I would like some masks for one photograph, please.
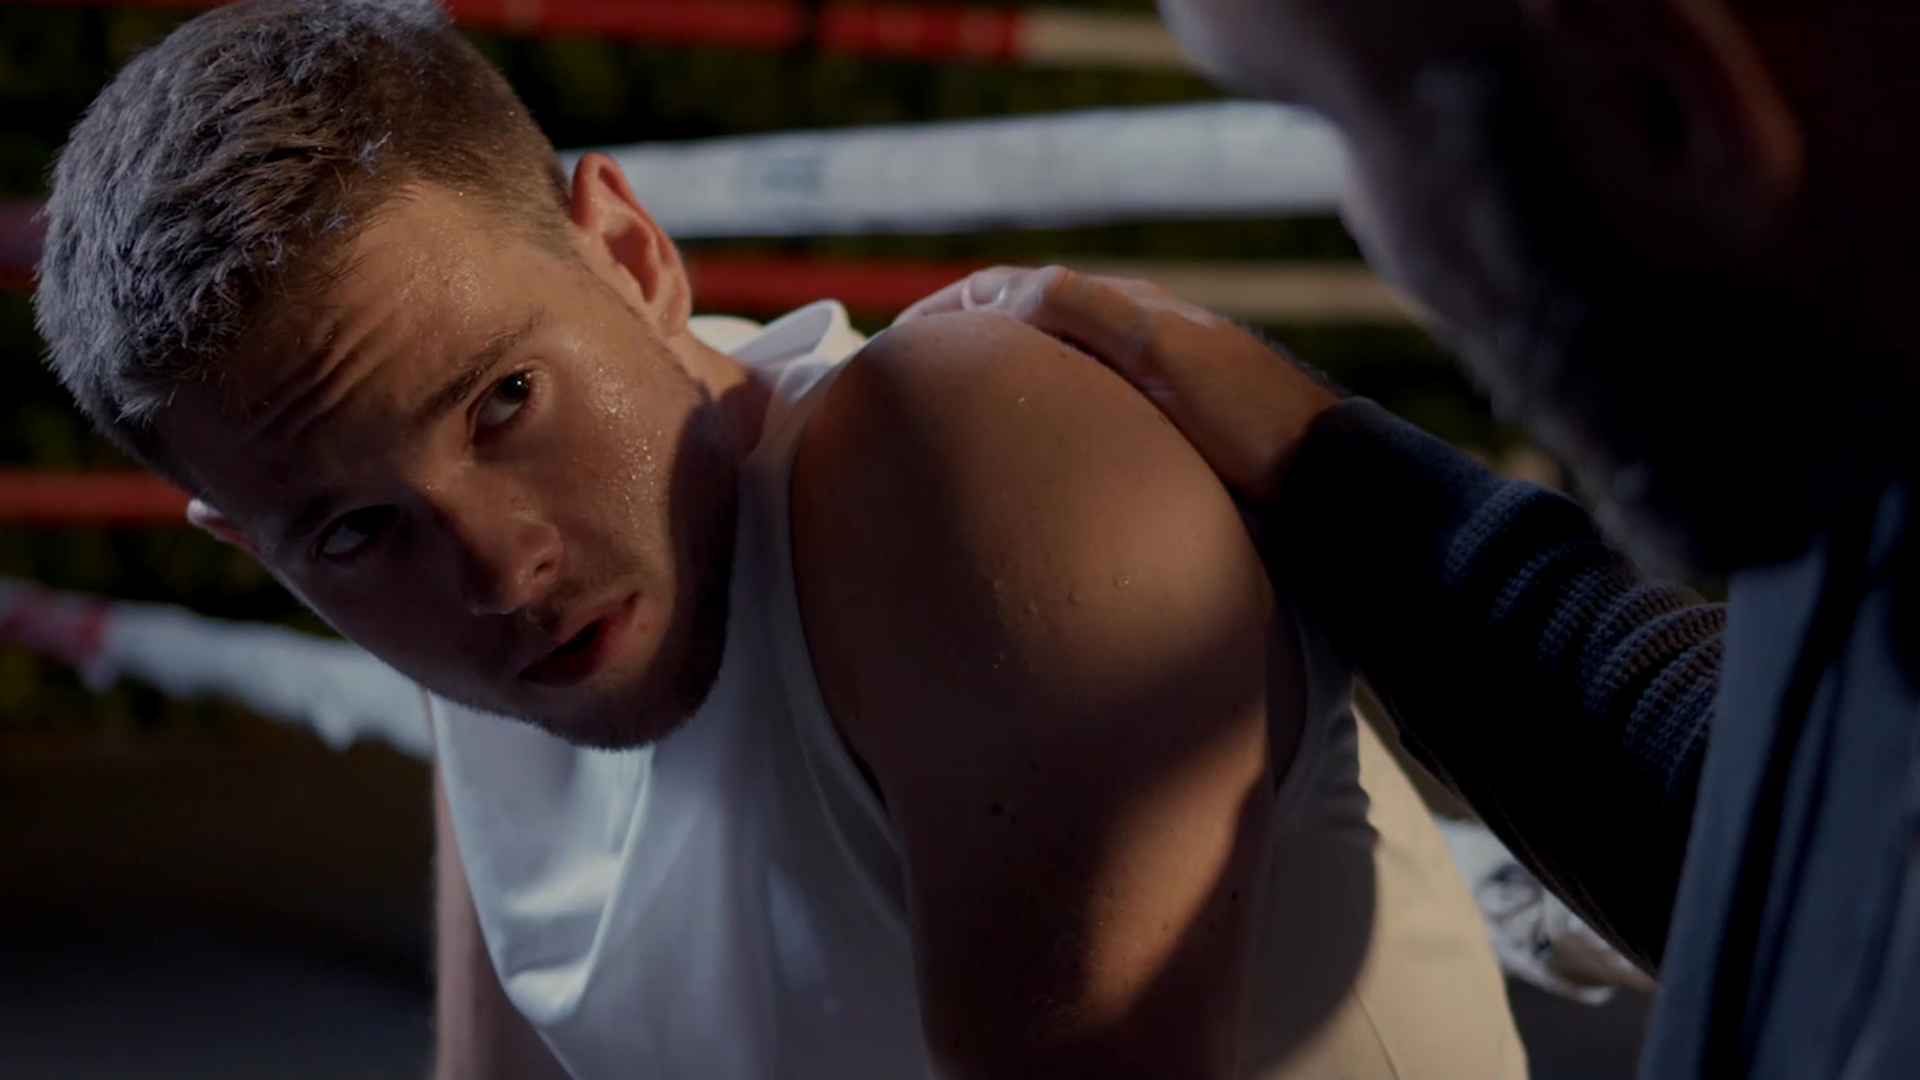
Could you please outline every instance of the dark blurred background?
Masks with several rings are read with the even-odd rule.
[[[428,948],[430,820],[425,768],[381,747],[341,753],[219,702],[175,701],[133,684],[95,693],[64,669],[0,646],[0,1078],[421,1077],[428,1067],[430,979]],[[1210,99],[1217,94],[1199,78],[1176,72],[1070,71],[719,48],[646,46],[585,38],[478,35],[560,147]],[[63,135],[119,64],[191,12],[0,3],[0,199],[37,197]],[[183,604],[210,615],[325,630],[249,560],[184,528],[118,530],[0,525],[0,574],[111,596]],[[1021,262],[1150,259],[1352,261],[1358,255],[1336,220],[1185,222],[947,237],[861,237],[724,245],[724,250]],[[1551,477],[1553,469],[1496,419],[1435,344],[1410,326],[1267,326],[1263,329],[1356,390],[1497,464]],[[0,291],[0,468],[120,468],[127,464],[79,418],[43,365],[25,293]],[[1645,1002],[1629,995],[1599,1010],[1515,990],[1539,1077],[1629,1076]],[[1151,11],[1150,0],[1064,0],[1051,6]]]

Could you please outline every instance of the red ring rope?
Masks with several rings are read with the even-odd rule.
[[[833,2],[822,6],[810,40],[811,6],[795,0],[441,0],[461,23],[477,28],[538,35],[571,34],[675,44],[699,44],[761,49],[787,49],[810,43],[824,52],[863,55],[886,55],[928,60],[957,59],[1002,63],[1023,60],[1022,31],[1030,16],[1019,9],[930,4]],[[42,5],[76,7],[106,6],[188,10],[216,7],[220,0],[28,0]],[[1124,21],[1152,25],[1143,17]]]

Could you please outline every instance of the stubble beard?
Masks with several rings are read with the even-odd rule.
[[[674,557],[680,566],[679,580],[686,582],[677,599],[675,622],[632,701],[597,703],[598,722],[567,727],[536,720],[538,726],[576,745],[603,750],[633,749],[653,744],[684,727],[706,703],[718,682],[726,655],[739,524],[738,466],[721,430],[716,406],[701,386],[702,405],[690,422],[674,467],[670,500]]]

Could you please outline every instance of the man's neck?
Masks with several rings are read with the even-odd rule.
[[[670,343],[692,377],[706,389],[711,397],[737,461],[744,461],[758,445],[772,391],[752,368],[733,357],[705,344],[688,333]]]

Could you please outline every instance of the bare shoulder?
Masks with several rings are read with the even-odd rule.
[[[795,472],[793,540],[810,648],[835,718],[860,750],[883,757],[890,733],[867,730],[872,723],[895,725],[914,689],[951,683],[986,694],[1021,670],[1021,686],[1003,689],[1037,698],[1083,696],[1131,658],[1141,662],[1218,622],[1246,620],[1270,607],[1267,582],[1230,498],[1199,456],[1153,406],[1116,375],[1070,347],[1003,315],[976,313],[929,317],[883,333],[848,364],[808,426]],[[917,710],[913,736],[920,750],[929,712]],[[912,685],[881,686],[883,668]]]
[[[861,499],[846,510],[875,509],[870,500],[884,497],[888,514],[871,520],[883,529],[919,513],[963,514],[956,543],[988,541],[1010,520],[1027,539],[1061,540],[1144,495],[1177,500],[1154,518],[1185,516],[1185,510],[1209,518],[1232,513],[1230,500],[1204,463],[1161,414],[1116,375],[1082,353],[1013,319],[987,312],[926,317],[880,335],[850,361],[813,418],[803,441],[795,491],[807,503]],[[1144,534],[1154,530],[1153,520],[1135,522]],[[843,532],[858,523],[839,522],[834,531]]]
[[[1185,445],[1163,416],[1118,377],[1087,356],[1021,322],[991,312],[930,316],[881,333],[848,363],[813,424],[809,442],[829,441],[842,425],[857,425],[864,438],[896,438],[930,452],[977,451],[1007,453],[1002,438],[980,439],[981,430],[990,428],[1000,436],[1038,433],[1070,418],[1075,427],[1092,429],[1133,428],[1138,435],[1156,428],[1165,452]]]

